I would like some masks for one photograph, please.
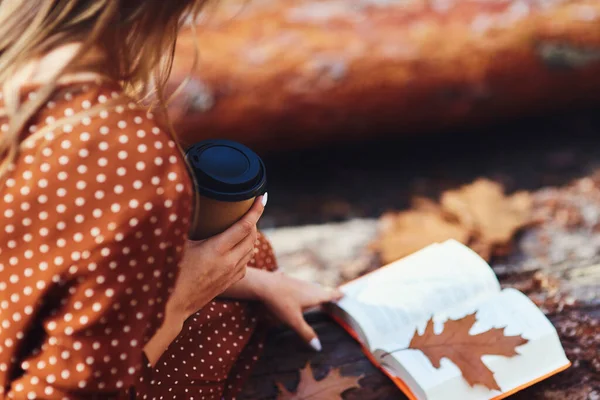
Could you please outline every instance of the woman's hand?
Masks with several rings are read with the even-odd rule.
[[[256,225],[264,210],[263,197],[259,197],[245,216],[225,232],[203,241],[189,241],[181,264],[178,278],[173,292],[167,304],[167,312],[182,314],[184,320],[195,313],[233,284],[242,279],[246,272],[246,266],[253,256],[254,247],[257,236],[257,229]]]
[[[336,301],[343,297],[343,293],[336,289],[327,289],[319,285],[299,280],[280,273],[249,268],[247,276],[229,289],[222,295],[229,297],[261,301],[274,316],[298,333],[304,341],[317,351],[321,351],[322,346],[315,332],[305,320],[303,315],[304,311],[327,302]]]
[[[246,272],[246,266],[253,256],[254,245],[257,235],[257,229],[256,225],[264,210],[266,195],[258,198],[245,216],[226,231],[207,240],[195,242],[188,242],[179,270],[179,274],[173,291],[166,305],[165,320],[162,326],[148,343],[144,349],[149,362],[154,365],[173,340],[179,335],[185,320],[202,308],[229,287],[243,278]]]

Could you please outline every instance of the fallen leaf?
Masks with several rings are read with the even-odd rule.
[[[496,381],[492,372],[481,360],[482,355],[496,355],[510,357],[518,355],[515,348],[525,344],[529,341],[521,336],[505,336],[503,328],[493,328],[487,331],[471,336],[469,332],[476,320],[476,314],[474,313],[457,320],[449,320],[445,322],[443,331],[437,336],[434,332],[433,317],[428,322],[422,336],[416,331],[410,343],[408,348],[422,351],[436,369],[441,367],[440,362],[442,358],[446,358],[453,362],[460,370],[467,383],[472,386],[480,384],[491,390],[501,390]]]
[[[461,225],[473,232],[478,241],[492,248],[505,248],[511,241],[517,231],[531,222],[531,213],[533,202],[531,195],[526,192],[519,192],[507,197],[501,184],[485,179],[479,179],[474,182],[459,189],[445,192],[442,196],[441,203],[443,210],[457,218]]]
[[[470,232],[459,224],[444,219],[440,213],[433,210],[430,204],[425,209],[411,210],[398,213],[389,213],[382,216],[380,220],[380,234],[378,240],[373,244],[373,248],[380,254],[382,262],[386,264],[413,253],[434,242],[442,242],[448,239],[454,239],[464,244],[468,243]]]
[[[440,204],[426,198],[413,198],[411,210],[385,213],[380,219],[380,234],[371,246],[379,255],[383,263],[387,264],[413,253],[432,243],[453,239],[467,245],[488,261],[494,256],[504,256],[510,253],[512,246],[512,239],[518,230],[533,222],[532,214],[533,200],[528,192],[520,192],[507,197],[504,193],[504,189],[501,184],[484,179],[480,179],[459,189],[443,193]]]
[[[338,368],[333,368],[326,377],[319,381],[315,381],[310,363],[308,363],[300,372],[300,381],[295,393],[290,393],[282,383],[276,383],[279,390],[278,400],[305,400],[309,399],[320,400],[342,400],[341,394],[347,390],[353,388],[360,388],[358,381],[363,377],[342,377]]]

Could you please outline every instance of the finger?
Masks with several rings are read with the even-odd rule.
[[[215,244],[221,253],[225,253],[242,241],[255,230],[258,222],[264,211],[263,200],[264,196],[259,196],[250,209],[239,221],[222,233],[214,237]]]
[[[256,237],[256,233],[249,235],[229,251],[230,256],[235,259],[239,259],[246,255],[247,252],[253,252],[255,245]]]
[[[315,307],[320,305],[324,303],[333,302],[340,300],[344,295],[340,290],[331,288],[324,287],[317,285],[312,285],[312,290],[310,290],[310,296],[304,301],[303,306],[303,310],[307,310]]]
[[[312,327],[307,323],[303,317],[299,317],[292,327],[307,344],[316,351],[320,352],[322,350],[322,346],[320,341],[316,333]]]
[[[344,297],[344,293],[340,290],[336,288],[332,288],[326,287],[324,289],[325,293],[323,298],[322,299],[322,303],[329,302],[334,302],[339,300],[343,298]]]
[[[254,255],[253,249],[246,254],[246,255],[242,257],[236,266],[236,269],[240,269],[246,267],[246,266],[250,261]]]

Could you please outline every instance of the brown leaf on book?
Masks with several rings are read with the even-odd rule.
[[[388,213],[381,217],[380,239],[372,247],[380,254],[382,261],[386,264],[413,253],[434,242],[442,242],[448,239],[453,239],[466,244],[469,237],[469,230],[454,222],[449,221],[443,218],[439,211],[435,211],[434,206],[429,203],[423,209],[411,210],[398,213]]]
[[[300,381],[295,393],[290,393],[282,383],[276,383],[279,390],[278,400],[304,400],[311,399],[334,400],[342,400],[341,394],[349,389],[361,387],[358,382],[363,377],[345,377],[341,376],[339,369],[335,368],[324,378],[318,382],[314,378],[311,366],[308,362],[306,367],[300,371]]]
[[[434,332],[433,318],[428,321],[423,336],[416,331],[410,343],[408,348],[422,351],[436,369],[441,367],[440,362],[442,358],[447,358],[458,367],[467,383],[471,386],[481,384],[491,390],[501,390],[497,383],[491,370],[482,362],[481,357],[485,355],[496,355],[510,357],[518,355],[515,348],[525,344],[529,341],[521,336],[505,336],[504,328],[493,328],[487,331],[471,336],[469,332],[476,321],[476,314],[471,314],[457,320],[449,320],[445,322],[443,331],[437,336]]]
[[[479,179],[474,182],[459,189],[445,192],[441,199],[441,205],[444,211],[452,215],[466,228],[472,231],[480,246],[488,245],[492,248],[502,249],[508,245],[517,231],[531,222],[532,198],[528,192],[519,192],[509,196],[504,195],[504,189],[501,184],[485,179]]]

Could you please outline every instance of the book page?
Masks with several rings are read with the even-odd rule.
[[[482,360],[492,372],[503,392],[489,390],[481,385],[470,387],[463,378],[460,370],[449,359],[442,359],[440,369],[435,369],[420,350],[405,350],[397,352],[390,356],[385,355],[386,351],[407,348],[413,334],[407,336],[401,335],[395,343],[389,343],[389,348],[377,350],[374,354],[398,376],[414,387],[416,392],[425,393],[425,398],[435,400],[475,400],[490,399],[552,373],[569,364],[554,327],[538,308],[523,294],[513,289],[506,289],[499,294],[486,298],[481,304],[458,307],[434,315],[434,331],[439,334],[443,328],[443,324],[448,318],[457,319],[477,311],[477,321],[469,333],[473,335],[494,328],[506,327],[506,335],[521,335],[530,341],[526,344],[517,348],[519,355],[511,358],[498,356],[483,356]],[[426,319],[416,325],[420,333],[425,329]]]
[[[484,260],[467,247],[451,239],[441,244],[435,244],[339,288],[347,295],[336,304],[344,313],[352,317],[351,325],[360,325],[364,343],[371,349],[386,344],[388,336],[397,334],[401,331],[411,335],[411,330],[407,328],[441,310],[499,292],[500,287],[494,273]]]

